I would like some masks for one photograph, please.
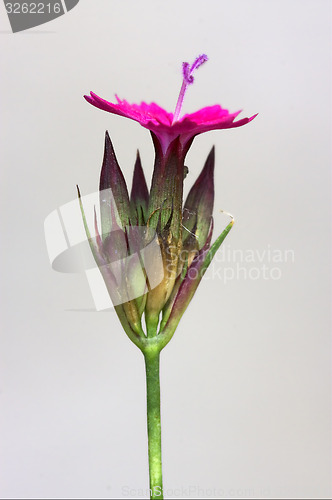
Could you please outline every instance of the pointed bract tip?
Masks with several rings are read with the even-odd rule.
[[[215,163],[215,147],[213,146],[210,151],[205,162],[203,169],[199,177],[200,180],[207,179],[206,175],[207,177],[212,176],[212,180],[213,178],[214,169]]]
[[[134,167],[134,171],[136,171],[138,169],[142,169],[141,159],[140,154],[138,149],[137,149],[135,162]]]
[[[76,185],[77,193],[78,193],[78,197],[81,198],[81,195],[80,190],[78,185]]]
[[[113,145],[109,135],[109,133],[107,129],[105,132],[105,138],[104,143],[105,153],[110,151],[114,153]]]
[[[214,164],[215,154],[215,146],[213,145],[209,153],[208,158],[209,159],[213,161]]]

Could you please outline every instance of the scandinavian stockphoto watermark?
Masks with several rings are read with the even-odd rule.
[[[113,308],[113,306],[141,296],[148,291],[147,286],[152,290],[163,280],[165,269],[157,234],[146,226],[130,226],[126,231],[126,235],[116,226],[109,241],[122,239],[124,248],[120,255],[113,251],[111,261],[106,264],[106,272],[111,271],[117,282],[116,296],[112,296],[112,302],[101,272],[93,257],[84,226],[78,200],[74,200],[56,209],[47,216],[44,223],[45,239],[50,262],[54,270],[64,273],[84,273],[97,311]],[[235,249],[229,244],[224,244],[216,254],[206,274],[203,275],[203,280],[218,280],[227,285],[235,280],[267,281],[268,280],[276,281],[281,280],[287,266],[295,262],[295,254],[293,249],[280,249],[268,244],[263,248],[255,249]],[[92,239],[96,242],[96,234],[92,230],[99,221],[94,219],[94,214],[99,212],[99,191],[81,198]],[[109,189],[107,197],[111,202],[114,212],[114,219],[118,218],[115,201]],[[196,278],[197,269],[193,267],[187,271],[192,279]],[[185,253],[179,256],[184,265],[187,258]]]
[[[18,0],[14,1],[4,0],[4,3],[11,27],[13,33],[22,31],[44,24],[57,18],[58,17],[63,15],[72,9],[78,4],[79,0],[45,0],[33,2],[24,0]]]
[[[293,249],[287,249],[273,248],[271,244],[267,244],[265,247],[258,249],[240,249],[232,248],[230,244],[224,244],[216,254],[207,274],[202,277],[206,280],[211,279],[220,279],[224,284],[236,280],[249,280],[253,281],[264,280],[271,280],[275,281],[281,279],[286,264],[291,264],[295,262],[295,253]]]
[[[101,274],[103,264],[98,267],[94,259],[86,233],[78,200],[74,200],[60,207],[49,214],[44,221],[45,238],[50,262],[54,270],[65,273],[85,273],[94,301],[96,310],[103,310],[139,297],[147,293],[147,282],[150,289],[154,289],[162,280],[164,276],[164,270],[161,252],[156,232],[147,227],[141,226],[131,226],[126,229],[126,235],[116,224],[112,232],[107,235],[109,246],[116,240],[118,245],[118,249],[109,248],[112,256],[105,266],[105,273],[111,272],[117,284],[117,289],[111,298]],[[91,231],[99,221],[94,219],[94,213],[100,213],[99,206],[99,191],[80,198],[84,207],[87,225]],[[119,221],[119,217],[114,198],[110,189],[103,191],[103,195],[112,206],[113,218]],[[91,237],[95,245],[98,239],[92,232]]]
[[[125,498],[142,498],[149,497],[150,494],[153,494],[155,498],[161,497],[162,493],[166,498],[172,498],[176,499],[181,498],[248,498],[266,498],[270,496],[270,488],[238,487],[231,487],[227,488],[217,487],[203,487],[196,484],[184,485],[174,488],[165,488],[161,492],[161,487],[157,486],[152,490],[149,489],[135,488],[125,484],[122,488],[122,496]]]

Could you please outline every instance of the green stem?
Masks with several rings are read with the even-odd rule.
[[[150,499],[163,499],[162,472],[161,449],[161,429],[160,406],[160,392],[159,363],[160,353],[159,349],[152,349],[144,353],[146,372],[147,398],[147,417],[148,439],[149,470],[150,480]]]

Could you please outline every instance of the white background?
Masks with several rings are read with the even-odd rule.
[[[330,496],[330,202],[330,2],[319,0],[149,1],[81,0],[73,10],[52,22],[22,33],[12,34],[3,4],[0,8],[1,82],[1,326],[1,496],[30,498],[73,497],[101,498],[144,497],[148,484],[144,367],[142,355],[123,333],[114,311],[96,312],[84,275],[55,273],[48,262],[43,230],[44,218],[56,208],[76,198],[75,183],[86,194],[97,190],[105,129],[109,131],[126,178],[130,183],[137,147],[149,180],[152,170],[153,152],[149,133],[134,122],[96,110],[81,97],[91,90],[111,101],[115,93],[131,102],[154,101],[173,111],[181,83],[181,64],[205,51],[210,59],[196,74],[185,100],[184,113],[218,103],[232,111],[244,109],[242,116],[260,115],[250,124],[240,129],[212,132],[196,138],[186,161],[190,171],[186,189],[194,182],[212,145],[216,145],[216,227],[221,230],[225,221],[218,210],[226,209],[236,216],[236,224],[224,245],[231,251],[293,250],[295,259],[280,263],[281,279],[251,279],[243,274],[225,284],[224,267],[236,268],[236,262],[215,261],[184,316],[173,339],[161,356],[164,484],[168,498],[208,497],[223,498],[321,498]],[[263,264],[257,261],[241,264],[248,271]],[[275,266],[265,255],[262,262],[271,268]]]

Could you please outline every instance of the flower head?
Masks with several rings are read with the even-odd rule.
[[[192,84],[194,80],[192,75],[193,71],[203,64],[208,58],[204,55],[200,55],[191,66],[187,63],[183,63],[183,81],[178,100],[174,114],[167,111],[155,103],[130,104],[126,100],[122,100],[116,95],[116,103],[108,102],[92,92],[88,95],[84,96],[87,101],[98,108],[108,112],[132,119],[155,134],[161,146],[163,152],[165,154],[170,144],[179,136],[181,146],[184,152],[186,152],[195,136],[211,130],[232,128],[244,125],[253,119],[256,115],[236,121],[234,121],[241,111],[232,113],[218,105],[205,107],[193,113],[184,115],[180,119],[180,113],[185,93],[188,85]]]
[[[190,190],[185,203],[183,199],[183,186],[187,168],[184,163],[187,152],[195,136],[210,130],[239,127],[251,121],[255,116],[234,121],[240,112],[231,113],[217,104],[180,117],[182,105],[186,90],[194,81],[193,72],[208,60],[204,54],[195,59],[194,64],[182,63],[183,81],[174,114],[168,112],[155,103],[130,104],[116,96],[117,103],[109,102],[92,93],[84,98],[89,102],[100,109],[135,120],[151,132],[155,149],[155,161],[150,190],[147,186],[138,154],[136,159],[131,194],[128,193],[126,182],[119,166],[110,138],[106,132],[104,157],[100,180],[100,232],[95,218],[95,238],[91,238],[81,203],[83,218],[93,254],[102,274],[120,320],[130,339],[144,350],[152,338],[163,347],[170,340],[179,321],[214,255],[233,225],[233,220],[212,245],[214,186],[214,148],[212,149],[200,174]],[[143,313],[146,326],[146,335],[142,327]]]

